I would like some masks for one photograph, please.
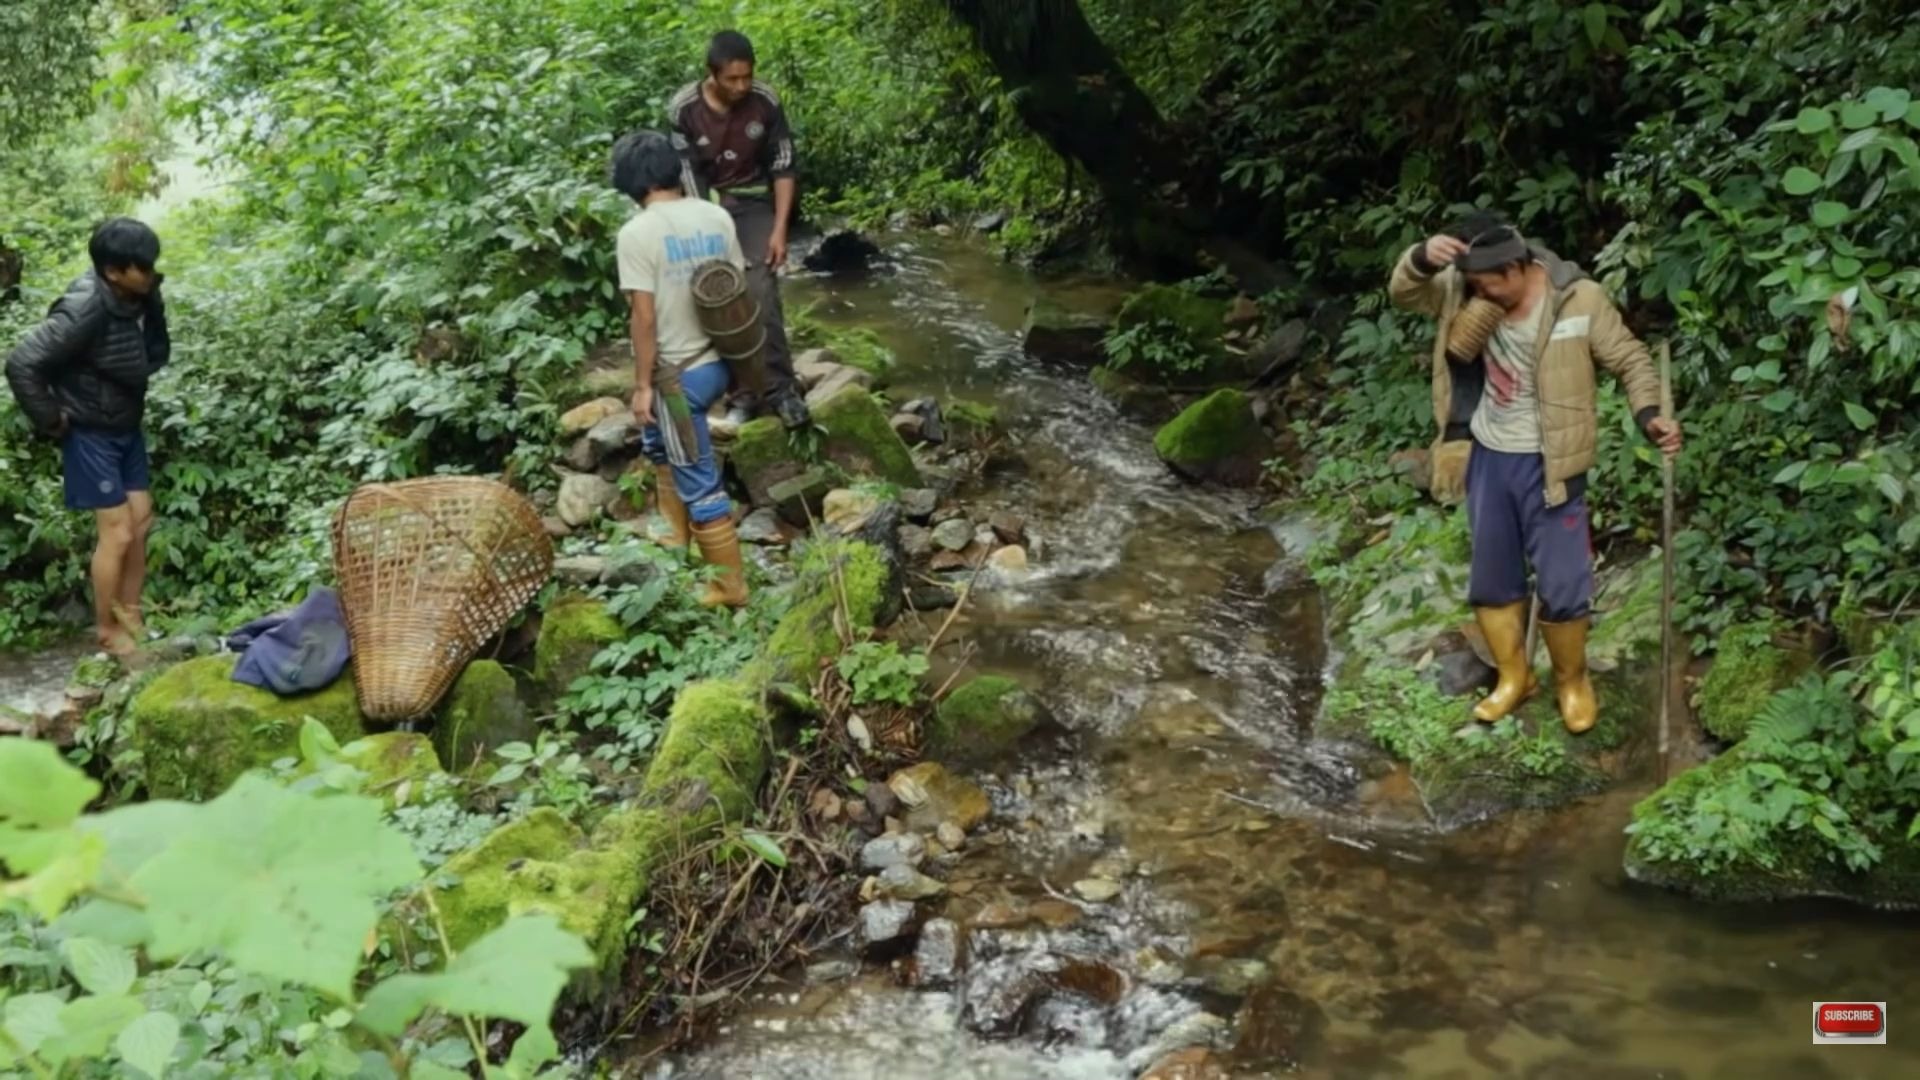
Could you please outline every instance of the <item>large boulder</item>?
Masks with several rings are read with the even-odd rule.
[[[1814,658],[1803,651],[1783,649],[1773,641],[1773,628],[1769,623],[1735,625],[1720,633],[1715,657],[1698,691],[1698,715],[1702,728],[1723,742],[1736,742],[1743,738],[1749,725],[1776,692],[1787,687],[1815,666]]]
[[[1246,358],[1227,350],[1224,339],[1225,321],[1230,306],[1226,301],[1199,295],[1174,285],[1150,284],[1126,298],[1114,320],[1114,338],[1130,343],[1132,355],[1109,352],[1106,363],[1133,379],[1170,387],[1201,389],[1244,381],[1253,375]]]
[[[906,488],[916,488],[922,485],[921,475],[908,447],[891,426],[888,416],[871,394],[857,386],[848,386],[816,403],[810,403],[815,423],[826,432],[821,442],[821,453],[826,460],[838,466],[850,475],[872,477]]]
[[[350,673],[317,693],[288,698],[231,680],[238,657],[232,654],[191,660],[164,671],[134,698],[129,713],[132,746],[140,753],[148,795],[157,798],[204,800],[220,794],[245,771],[299,755],[299,732],[308,716],[325,726],[339,744],[351,743],[367,734]]]
[[[1046,362],[1084,368],[1089,368],[1101,362],[1105,338],[1111,322],[1103,317],[1070,310],[1046,297],[1038,297],[1029,306],[1022,333],[1023,347],[1029,357]]]
[[[952,691],[940,705],[924,733],[925,749],[928,756],[957,764],[983,763],[1008,752],[1047,718],[1047,711],[1038,699],[1017,682],[1004,676],[978,676]]]
[[[1237,389],[1221,389],[1195,403],[1159,430],[1155,437],[1155,448],[1161,459],[1178,474],[1190,480],[1216,483],[1236,487],[1257,486],[1264,472],[1264,462],[1275,453],[1271,439],[1256,417],[1251,396]]]
[[[898,612],[901,597],[899,565],[878,548],[855,541],[827,541],[810,545],[790,588],[793,601],[769,639],[764,655],[772,665],[771,679],[808,686],[822,663],[839,654],[842,644],[836,624],[842,594],[851,631],[857,634],[885,624]]]
[[[535,648],[534,680],[552,694],[564,694],[573,681],[589,671],[594,657],[606,646],[626,638],[625,629],[602,601],[576,595],[563,598],[551,606],[544,614]]]
[[[521,699],[513,677],[501,664],[492,660],[478,660],[469,664],[444,700],[433,728],[433,743],[445,767],[457,772],[464,771],[499,747],[514,742],[532,742],[539,732],[530,710]]]
[[[728,451],[728,460],[748,494],[751,504],[763,507],[777,505],[771,491],[775,486],[798,477],[810,466],[796,449],[790,436],[777,417],[760,417],[742,425]]]

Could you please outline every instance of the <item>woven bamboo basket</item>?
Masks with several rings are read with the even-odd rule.
[[[1446,350],[1448,357],[1456,362],[1465,363],[1478,358],[1505,317],[1503,309],[1499,305],[1478,297],[1470,300],[1459,310],[1450,326]]]
[[[739,383],[756,394],[765,394],[766,376],[763,352],[767,335],[758,303],[749,290],[744,272],[726,261],[713,260],[696,267],[691,283],[697,312],[703,328]]]
[[[436,477],[358,487],[341,506],[332,524],[333,559],[350,636],[359,703],[365,717],[392,723],[428,715],[482,645],[500,632],[546,582],[553,568],[553,547],[534,508],[509,486],[482,477]]]

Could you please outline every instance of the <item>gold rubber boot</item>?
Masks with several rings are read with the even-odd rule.
[[[748,595],[739,541],[731,517],[724,517],[716,521],[691,527],[705,563],[721,568],[721,574],[711,582],[699,598],[701,605],[741,607],[747,603]]]
[[[1496,664],[1499,677],[1495,689],[1473,709],[1473,716],[1482,722],[1493,723],[1507,716],[1538,688],[1526,651],[1526,625],[1528,605],[1524,600],[1507,605],[1475,608],[1476,619]]]
[[[686,549],[690,541],[690,524],[688,511],[674,484],[671,465],[656,465],[655,473],[656,507],[669,528],[668,536],[659,542],[664,546],[677,549]]]
[[[1571,622],[1551,623],[1543,621],[1541,625],[1552,663],[1558,708],[1567,730],[1577,735],[1593,727],[1597,718],[1597,698],[1587,669],[1586,648],[1590,622],[1585,617]]]

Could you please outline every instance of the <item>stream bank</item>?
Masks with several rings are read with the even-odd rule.
[[[1360,642],[1429,675],[1424,645],[1462,614],[1439,566],[1409,558],[1409,579],[1382,594],[1395,558],[1447,550],[1435,537],[1458,527],[1429,509],[1392,541],[1358,546],[1312,514],[1268,515],[1253,494],[1184,485],[1155,455],[1152,425],[1135,420],[1084,376],[1031,361],[1018,338],[1036,291],[1068,311],[1114,311],[1119,292],[1106,282],[1037,282],[964,244],[920,236],[889,241],[894,271],[862,282],[796,282],[822,320],[872,329],[898,356],[897,393],[997,403],[1017,457],[964,495],[1018,507],[1046,553],[1024,574],[985,581],[935,658],[936,671],[970,648],[968,671],[1008,675],[1032,689],[1065,730],[971,775],[991,798],[994,816],[948,872],[949,899],[928,914],[949,919],[973,962],[946,988],[912,990],[909,965],[860,970],[847,953],[768,979],[755,1005],[727,1023],[704,1048],[648,1070],[656,1077],[782,1076],[1135,1077],[1185,1044],[1209,1049],[1208,1062],[1174,1059],[1171,1075],[1781,1077],[1895,1075],[1920,1061],[1894,1045],[1864,1072],[1806,1046],[1806,1003],[1820,997],[1878,999],[1901,978],[1894,956],[1920,938],[1908,920],[1808,902],[1760,908],[1703,907],[1629,882],[1621,871],[1622,825],[1653,783],[1643,666],[1648,630],[1645,562],[1606,568],[1605,615],[1595,636],[1619,730],[1607,746],[1577,747],[1578,783],[1475,803],[1438,822],[1420,791],[1430,778],[1324,726]],[[1550,704],[1510,734],[1559,743]],[[1370,602],[1428,580],[1410,615]],[[1087,879],[1120,886],[1098,904],[1073,889]],[[1396,719],[1395,706],[1374,701],[1359,720]],[[1355,588],[1328,581],[1329,567],[1350,567]]]

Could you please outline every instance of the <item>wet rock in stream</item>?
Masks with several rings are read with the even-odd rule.
[[[868,870],[882,871],[899,866],[917,868],[923,863],[927,855],[925,839],[916,833],[893,833],[874,838],[863,846],[861,854],[861,865]]]
[[[964,960],[964,939],[957,924],[947,919],[933,919],[924,926],[908,968],[908,984],[920,989],[943,989],[951,986],[961,973]]]
[[[863,945],[870,957],[878,958],[886,954],[904,951],[910,944],[916,926],[918,913],[913,903],[900,900],[878,900],[865,905],[860,911],[860,929]]]

